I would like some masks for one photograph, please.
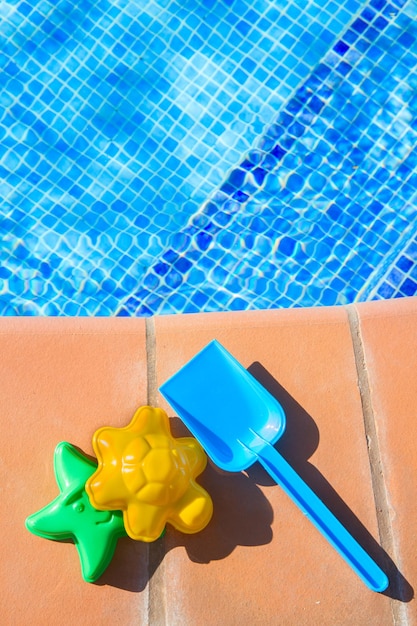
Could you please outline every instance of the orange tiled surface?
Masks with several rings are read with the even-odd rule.
[[[66,440],[92,455],[91,439],[95,429],[105,424],[122,425],[128,422],[138,404],[146,402],[147,384],[145,326],[143,320],[130,320],[74,319],[7,318],[0,321],[0,367],[2,491],[3,511],[2,515],[1,584],[2,624],[9,626],[77,624],[81,625],[146,623],[148,605],[147,582],[147,547],[128,539],[120,540],[116,557],[98,584],[87,584],[82,581],[77,551],[71,543],[49,541],[30,534],[24,527],[25,518],[51,501],[58,493],[53,471],[53,452],[57,443]]]
[[[387,494],[387,514],[389,518],[393,557],[409,583],[415,586],[417,579],[417,390],[417,298],[399,301],[392,308],[363,304],[360,308],[360,320],[373,409]],[[399,616],[405,623],[417,625],[417,609],[413,601],[412,604],[398,606]],[[407,598],[411,593],[406,581],[400,578],[398,584]]]
[[[417,384],[417,298],[344,307],[162,317],[150,320],[114,319],[58,319],[8,318],[0,320],[3,496],[1,583],[4,624],[146,624],[182,626],[251,624],[374,625],[417,623],[413,591],[417,577],[417,507],[416,503],[417,465],[413,452],[417,436]],[[212,495],[215,511],[211,524],[198,535],[184,535],[169,528],[164,539],[149,545],[127,539],[120,540],[114,560],[97,585],[82,582],[76,550],[71,543],[52,542],[32,535],[24,528],[24,518],[57,496],[52,464],[54,445],[65,439],[91,455],[91,436],[100,425],[126,426],[137,406],[151,401],[169,410],[175,435],[185,434],[185,429],[157,392],[157,387],[214,337],[223,343],[283,404],[287,415],[287,431],[277,447],[387,572],[393,583],[385,595],[370,592],[266,473],[258,465],[241,474],[227,474],[209,464],[200,481]]]

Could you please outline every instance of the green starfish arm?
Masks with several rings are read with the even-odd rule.
[[[64,540],[74,538],[65,519],[62,514],[63,498],[59,496],[49,504],[26,519],[26,527],[32,533],[41,537],[53,540]]]
[[[80,532],[77,537],[76,544],[80,560],[82,573],[83,577],[86,582],[93,582],[98,579],[110,563],[117,545],[118,537],[127,535],[123,525],[123,520],[112,512],[112,519],[103,524],[99,523],[94,529],[87,528]],[[113,533],[109,533],[109,526],[113,526]],[[95,550],[91,550],[91,545],[95,546]]]
[[[39,511],[28,517],[26,521],[26,528],[34,534],[46,538],[56,540],[72,539],[78,550],[83,578],[88,582],[93,582],[99,578],[110,562],[114,553],[118,538],[127,535],[124,527],[122,513],[118,511],[99,511],[91,505],[85,489],[85,482],[95,471],[97,464],[92,461],[68,443],[62,442],[56,447],[54,461],[56,479],[61,492],[53,501]]]
[[[54,454],[54,468],[56,480],[61,492],[70,489],[75,485],[79,485],[81,480],[84,484],[97,467],[97,462],[90,459],[83,454],[72,445],[66,442],[61,442],[56,446]]]

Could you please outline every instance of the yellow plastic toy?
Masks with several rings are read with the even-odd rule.
[[[167,522],[184,533],[195,533],[203,529],[210,521],[213,510],[212,500],[207,492],[194,479],[206,468],[207,457],[198,441],[192,437],[174,438],[170,432],[168,416],[162,409],[146,406],[138,409],[129,425],[123,428],[105,427],[96,431],[93,438],[93,447],[98,460],[98,469],[87,481],[85,487],[92,506],[99,510],[122,510],[126,532],[132,539],[150,542],[159,538]]]

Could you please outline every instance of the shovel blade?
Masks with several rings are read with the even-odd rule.
[[[252,465],[257,459],[257,454],[250,449],[256,433],[269,443],[273,443],[281,437],[285,429],[285,415],[280,403],[217,341],[213,340],[160,387],[160,391],[192,433],[200,442],[213,462],[223,469],[229,471],[240,471]]]

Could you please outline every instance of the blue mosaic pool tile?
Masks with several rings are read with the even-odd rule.
[[[2,18],[0,63],[5,77],[0,93],[0,221],[2,282],[0,305],[1,314],[130,315],[189,311],[337,303],[363,297],[410,295],[415,285],[414,265],[407,268],[404,259],[415,228],[416,162],[411,150],[415,139],[415,82],[416,38],[414,2],[372,0],[367,6],[357,0],[280,2],[253,1],[185,3],[167,1],[85,0],[75,5],[64,0],[24,2],[17,0],[0,4]]]
[[[373,289],[369,296],[375,298],[388,298],[402,296],[411,296],[417,294],[417,236],[414,236],[409,243],[397,256],[391,263],[389,269],[377,285]]]
[[[347,32],[359,32],[358,48],[365,37],[377,41],[381,30],[385,29],[385,44],[389,34],[395,36],[386,51],[387,65],[394,73],[389,74],[374,49],[368,47],[369,55],[351,54],[349,66],[342,69],[338,58],[356,52],[342,41],[335,45],[306,83],[287,104],[268,131],[237,169],[233,169],[219,191],[202,210],[202,214],[209,214],[215,226],[208,245],[224,250],[224,256],[214,268],[207,267],[206,284],[213,283],[213,297],[204,306],[205,310],[214,310],[222,305],[216,301],[216,289],[224,288],[232,293],[239,280],[247,308],[320,304],[339,304],[363,297],[392,297],[416,293],[414,278],[403,275],[405,266],[411,271],[416,262],[401,255],[398,268],[387,268],[386,260],[400,244],[402,248],[417,229],[413,198],[416,194],[415,184],[407,184],[407,178],[416,172],[416,161],[411,149],[415,140],[415,132],[411,125],[413,104],[412,91],[405,68],[412,67],[417,51],[416,47],[409,49],[415,27],[411,21],[402,19],[403,32],[395,24],[396,10],[391,17],[392,23],[367,8]],[[265,253],[272,261],[266,264],[256,253],[263,247],[261,236],[265,237]],[[186,283],[191,281],[200,261],[184,274]],[[256,250],[245,245],[251,235],[258,239]],[[308,257],[319,261],[307,275]],[[377,95],[376,102],[368,96],[370,86]],[[261,293],[257,285],[257,274],[264,282]],[[170,304],[165,301],[159,312],[168,312]],[[195,241],[191,239],[186,253],[196,248]],[[196,237],[205,237],[206,224]],[[247,220],[252,210],[255,214],[252,220]],[[386,280],[380,277],[389,270]],[[389,189],[395,190],[396,196],[390,194]],[[140,290],[136,297],[142,301]]]

